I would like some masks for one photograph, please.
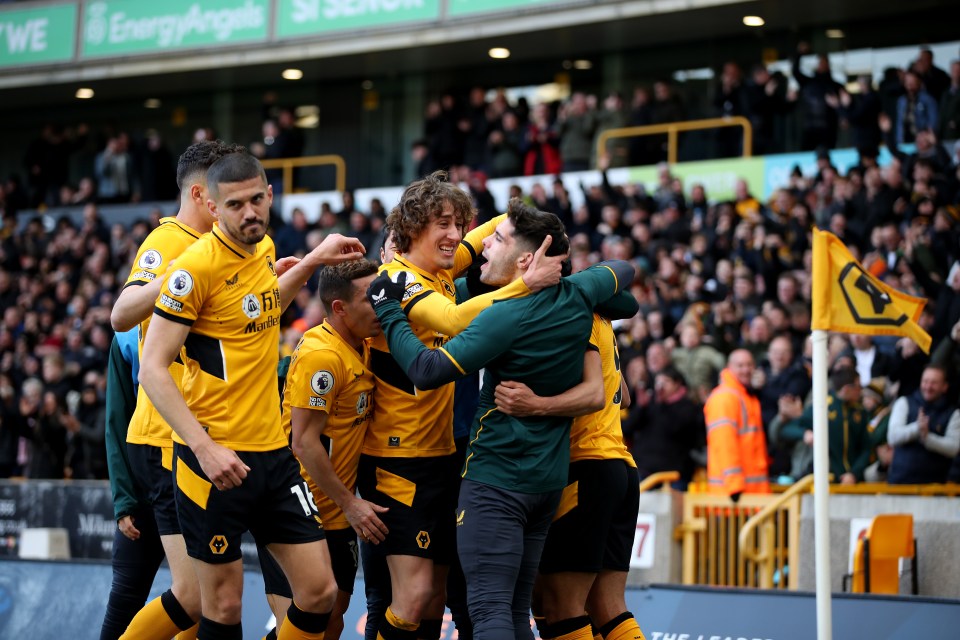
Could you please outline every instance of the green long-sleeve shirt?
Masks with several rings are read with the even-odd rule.
[[[109,477],[114,503],[114,513],[117,520],[134,512],[138,504],[147,505],[146,501],[138,494],[127,455],[126,446],[126,438],[128,425],[136,404],[136,389],[133,382],[132,365],[124,359],[119,343],[115,336],[110,348],[107,370],[107,382],[105,420],[105,439]]]
[[[869,465],[872,449],[868,430],[869,414],[860,404],[851,405],[843,402],[832,392],[827,399],[829,439],[829,468],[837,482],[844,473],[852,472],[858,481],[862,481],[865,468]],[[793,442],[802,440],[805,431],[813,429],[813,406],[811,403],[800,417],[784,425],[780,431],[780,439]]]

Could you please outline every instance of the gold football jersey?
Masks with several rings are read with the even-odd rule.
[[[143,286],[163,276],[171,262],[176,259],[202,235],[195,230],[172,217],[166,217],[161,219],[158,227],[151,232],[140,246],[124,288],[131,286]],[[143,444],[167,448],[172,447],[172,431],[145,393],[138,393],[136,407],[128,427],[127,441],[136,444]],[[183,363],[178,359],[168,368],[179,389],[183,373]],[[143,343],[152,315],[139,324],[138,330],[138,349],[142,353]]]
[[[374,399],[374,377],[369,367],[370,353],[368,342],[364,342],[361,354],[348,344],[326,320],[322,324],[309,330],[305,333],[292,357],[284,388],[282,421],[285,433],[291,434],[291,408],[297,408],[326,412],[328,417],[321,439],[337,476],[350,491],[355,490],[358,462]],[[323,493],[301,465],[301,474],[308,483],[325,529],[343,529],[350,526],[340,507]]]
[[[270,451],[287,445],[280,422],[280,411],[276,401],[281,303],[279,286],[274,266],[275,252],[272,240],[267,237],[260,241],[252,254],[235,244],[215,225],[211,233],[205,235],[182,254],[162,287],[155,309],[157,315],[191,327],[182,351],[185,367],[182,389],[187,405],[215,442],[237,451]],[[174,433],[177,443],[183,441]]]
[[[389,353],[386,338],[382,335],[373,340],[371,358],[371,366],[377,379],[377,397],[372,420],[362,449],[365,454],[384,457],[432,457],[450,454],[455,451],[453,436],[453,406],[454,386],[450,384],[434,390],[418,390]],[[401,271],[406,273],[405,291],[401,304],[410,321],[411,328],[428,348],[440,348],[453,336],[463,330],[474,317],[496,300],[528,295],[530,291],[520,279],[495,292],[476,297],[457,306],[454,279],[469,267],[483,248],[482,242],[506,216],[502,215],[469,232],[458,247],[452,269],[431,273],[419,268],[401,253],[380,269],[395,278]]]
[[[615,335],[609,320],[595,314],[589,344],[600,353],[602,366],[604,394],[608,400],[604,408],[595,413],[575,418],[571,428],[571,463],[579,460],[616,459],[623,459],[632,466],[636,466],[632,455],[623,440],[620,412],[621,404],[621,380],[620,361]]]

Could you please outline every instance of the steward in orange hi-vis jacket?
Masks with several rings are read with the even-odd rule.
[[[768,466],[768,456],[759,399],[747,391],[755,365],[751,354],[744,350],[737,350],[730,354],[727,367],[720,373],[720,383],[711,393],[704,406],[704,413],[707,430],[707,469],[709,492],[728,495],[736,501],[742,493],[769,493]]]

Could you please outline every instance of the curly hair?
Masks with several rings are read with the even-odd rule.
[[[176,177],[177,186],[182,191],[185,185],[189,186],[189,182],[205,175],[210,166],[225,155],[236,153],[246,153],[247,149],[243,145],[226,143],[221,140],[214,141],[202,141],[189,146],[180,157],[177,164]]]
[[[445,171],[437,171],[408,185],[402,195],[399,202],[391,211],[387,218],[387,227],[394,232],[395,243],[398,251],[404,253],[409,251],[414,240],[418,238],[431,221],[442,213],[446,204],[451,206],[457,224],[466,227],[474,217],[475,212],[470,196],[456,185],[449,182]]]

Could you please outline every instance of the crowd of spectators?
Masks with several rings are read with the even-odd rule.
[[[662,164],[656,189],[633,184],[610,185],[606,169],[617,164],[616,152],[592,159],[586,133],[573,124],[595,109],[587,97],[575,97],[564,109],[559,129],[545,105],[536,105],[526,121],[520,109],[486,104],[478,89],[473,111],[477,123],[498,111],[504,126],[511,117],[549,138],[562,129],[567,157],[542,155],[530,160],[535,170],[598,167],[604,176],[601,185],[584,189],[583,205],[574,207],[562,181],[512,191],[540,209],[555,212],[568,227],[574,271],[611,257],[633,261],[639,271],[631,290],[642,306],[639,315],[617,325],[622,370],[634,402],[624,417],[624,431],[644,473],[679,467],[686,482],[704,462],[703,405],[733,351],[745,350],[756,364],[746,388],[759,399],[773,477],[795,478],[809,470],[809,438],[802,422],[810,388],[810,231],[815,226],[835,232],[874,275],[901,291],[930,299],[919,323],[934,337],[930,357],[909,340],[833,335],[830,344],[830,370],[854,369],[858,392],[836,387],[836,396],[862,412],[868,450],[851,479],[884,479],[898,448],[918,441],[932,407],[949,418],[960,388],[960,187],[957,162],[927,129],[916,130],[912,153],[901,153],[897,138],[919,119],[917,107],[904,106],[905,119],[877,117],[879,136],[886,138],[895,157],[885,168],[876,166],[876,154],[863,147],[860,164],[841,174],[821,152],[816,175],[804,176],[799,171],[763,202],[741,181],[732,200],[713,200],[703,185],[685,185]],[[158,218],[107,228],[90,202],[80,225],[63,218],[49,229],[37,218],[20,231],[8,209],[0,235],[0,476],[104,477],[103,434],[104,364],[111,337],[109,312],[138,246]],[[281,256],[303,253],[334,231],[360,236],[375,257],[386,205],[376,200],[371,211],[359,211],[348,192],[339,212],[326,205],[314,225],[304,211],[294,212],[291,223],[271,230]],[[306,288],[285,315],[282,350],[292,350],[303,331],[319,321],[322,313]],[[506,203],[493,200],[479,171],[456,169],[453,174],[473,195],[482,221]],[[496,128],[479,137],[462,137],[464,151],[482,163]],[[943,383],[921,384],[931,363],[942,366]],[[943,90],[943,99],[957,93],[960,71],[954,70],[953,84]],[[951,444],[937,441],[936,455],[957,454]],[[906,421],[886,436],[891,414]],[[897,398],[913,398],[909,409],[892,409]],[[943,466],[952,479],[960,480],[960,465]],[[459,120],[432,125],[461,132]],[[434,141],[427,143],[427,158],[444,149]],[[842,92],[836,99],[840,111],[850,103]],[[615,100],[604,100],[603,110],[619,109]],[[123,153],[121,142],[110,153]]]
[[[929,132],[941,140],[957,140],[960,121],[960,61],[952,61],[949,74],[933,64],[933,53],[925,47],[907,67],[885,69],[884,78],[876,88],[870,75],[859,76],[856,90],[836,81],[827,55],[817,55],[813,73],[805,73],[802,61],[813,52],[801,41],[793,58],[790,78],[759,63],[749,67],[749,76],[739,61],[724,62],[707,96],[685,96],[681,86],[667,78],[635,87],[629,97],[616,90],[602,97],[575,91],[567,100],[530,105],[523,96],[512,105],[503,91],[497,91],[489,102],[484,87],[472,87],[464,101],[450,91],[427,105],[423,138],[413,144],[418,176],[437,168],[465,167],[492,177],[548,174],[597,168],[597,141],[605,131],[624,127],[663,124],[696,118],[741,116],[751,121],[753,132],[752,154],[759,155],[785,151],[786,130],[797,125],[800,150],[834,149],[840,139],[867,155],[875,155],[882,141],[881,115],[891,123],[898,143],[914,143],[918,132]],[[605,152],[611,167],[655,164],[667,158],[667,136],[663,135],[627,139],[609,139]],[[711,157],[741,156],[743,135],[738,127],[719,128],[701,147],[712,149]]]

